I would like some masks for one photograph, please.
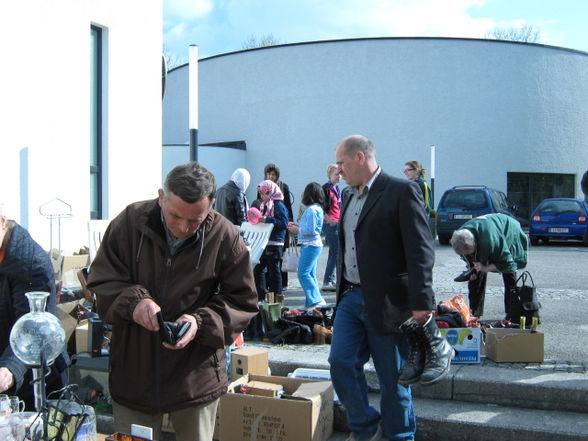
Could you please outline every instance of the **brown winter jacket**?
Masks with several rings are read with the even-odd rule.
[[[105,233],[89,275],[89,287],[96,293],[98,313],[105,322],[114,325],[110,347],[110,391],[114,400],[123,405],[147,413],[157,413],[178,410],[215,399],[226,392],[225,347],[231,344],[258,311],[257,298],[248,251],[238,232],[232,224],[212,209],[196,234],[185,242],[174,256],[170,256],[157,200],[133,203],[113,220]],[[163,347],[158,333],[149,331],[132,321],[132,313],[138,302],[145,298],[151,298],[161,307],[164,320],[173,321],[185,313],[194,315],[198,325],[196,337],[185,349],[169,350]]]

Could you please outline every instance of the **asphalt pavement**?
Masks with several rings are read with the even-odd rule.
[[[527,270],[532,274],[542,306],[540,330],[545,334],[545,358],[552,361],[583,363],[588,362],[588,248],[576,242],[552,244],[530,247]],[[436,257],[433,278],[437,303],[446,300],[457,294],[463,294],[467,300],[467,283],[454,283],[453,278],[465,269],[465,265],[453,251],[450,246],[442,246],[435,242]],[[504,301],[502,277],[498,274],[491,273],[488,277],[484,320],[499,320],[504,318]],[[289,273],[289,285],[285,293],[287,306],[301,309],[304,305],[304,295],[295,273]],[[329,249],[325,247],[319,259],[317,272],[321,285]],[[324,293],[325,301],[335,302],[335,293]]]

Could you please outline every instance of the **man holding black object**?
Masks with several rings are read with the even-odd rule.
[[[116,431],[130,433],[130,424],[138,424],[154,428],[154,438],[159,440],[163,413],[170,413],[178,441],[210,441],[212,437],[218,400],[226,391],[225,347],[231,344],[258,311],[257,298],[248,251],[239,233],[227,219],[211,209],[214,200],[215,182],[213,175],[194,161],[175,168],[169,173],[157,199],[131,204],[110,223],[90,271],[88,284],[97,297],[97,310],[103,320],[114,327],[110,348],[110,387]]]
[[[338,172],[349,186],[343,192],[339,233],[339,252],[337,266],[337,310],[329,359],[332,382],[339,398],[346,409],[351,432],[350,441],[378,441],[384,437],[391,440],[414,440],[416,421],[410,383],[434,384],[447,374],[454,351],[437,329],[432,313],[436,305],[432,284],[432,272],[434,261],[433,241],[423,206],[423,196],[416,182],[398,179],[388,175],[378,166],[374,145],[366,136],[354,135],[341,140],[335,151]],[[380,411],[368,403],[368,390],[364,367],[371,355],[378,378],[381,392]]]
[[[519,317],[511,317],[509,313],[511,302],[515,301],[516,273],[517,269],[525,268],[527,263],[527,237],[517,220],[504,214],[488,214],[468,221],[454,232],[450,242],[455,252],[468,261],[473,272],[468,276],[469,304],[473,315],[479,317],[483,316],[487,272],[498,272],[502,274],[505,291],[505,305],[506,317],[518,323]]]

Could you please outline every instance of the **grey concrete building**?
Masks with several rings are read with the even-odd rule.
[[[311,181],[324,182],[326,165],[333,161],[335,144],[348,134],[362,133],[374,140],[380,165],[391,174],[402,178],[403,162],[416,159],[431,169],[430,146],[436,145],[435,178],[435,206],[445,189],[455,185],[484,184],[506,192],[511,203],[520,205],[522,216],[544,198],[554,196],[581,197],[580,178],[588,166],[588,54],[554,46],[489,40],[433,38],[376,38],[290,44],[224,54],[199,60],[199,161],[212,170],[222,185],[236,167],[246,167],[252,174],[251,197],[267,162],[275,162],[280,166],[283,180],[289,184],[297,204],[304,186]],[[163,115],[163,174],[176,164],[188,160],[188,66],[184,65],[169,72]]]

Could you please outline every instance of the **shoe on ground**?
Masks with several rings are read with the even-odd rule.
[[[321,290],[327,292],[335,292],[336,290],[336,284],[332,283],[326,283],[325,285],[324,283],[321,289]]]
[[[314,312],[318,308],[326,306],[328,304],[324,301],[326,300],[323,300],[319,302],[314,304],[307,308],[306,309],[307,312],[310,313]]]
[[[365,441],[379,441],[383,438],[383,433],[382,426],[378,424],[378,428],[375,434],[370,438]],[[354,437],[352,433],[347,440],[348,441],[359,441]]]

